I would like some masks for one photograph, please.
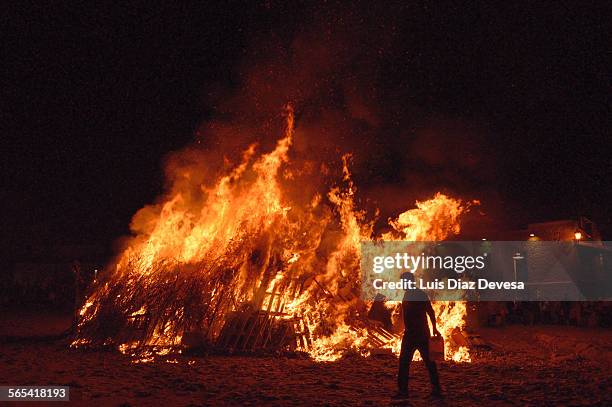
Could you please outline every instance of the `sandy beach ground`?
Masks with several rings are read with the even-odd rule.
[[[70,317],[62,315],[31,313],[19,316],[9,315],[0,316],[0,385],[69,385],[72,405],[121,406],[181,406],[260,405],[288,406],[317,405],[342,406],[376,406],[393,404],[390,398],[395,390],[396,359],[390,356],[365,358],[353,356],[331,363],[317,363],[305,358],[228,356],[199,356],[171,355],[160,357],[149,363],[137,363],[131,358],[116,352],[71,350],[66,345],[66,340],[52,337],[65,329]],[[555,326],[510,326],[503,328],[478,330],[482,337],[491,345],[491,349],[473,350],[473,363],[440,363],[439,368],[445,396],[442,400],[431,399],[428,377],[422,362],[414,362],[410,378],[411,401],[405,405],[421,406],[430,405],[531,405],[535,406],[572,405],[612,405],[611,377],[612,331],[608,330]],[[44,403],[20,403],[31,406]]]

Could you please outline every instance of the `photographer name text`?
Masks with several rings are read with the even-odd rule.
[[[432,281],[427,281],[419,278],[414,281],[404,279],[396,281],[386,281],[382,279],[373,279],[372,284],[376,290],[413,290],[417,289],[426,290],[513,290],[525,290],[525,284],[521,281],[490,281],[486,279],[480,278],[475,281],[468,281],[450,278],[446,280],[440,280],[436,279]]]

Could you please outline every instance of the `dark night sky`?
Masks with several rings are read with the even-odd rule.
[[[402,106],[417,106],[418,117],[469,121],[484,129],[496,175],[487,181],[515,225],[585,214],[611,231],[610,101],[609,32],[606,8],[568,3],[495,7],[491,5],[437,8],[430,6],[357,6],[347,9],[334,4],[319,7],[271,2],[154,6],[150,2],[128,6],[30,6],[20,2],[3,12],[5,52],[2,109],[4,128],[2,139],[3,248],[17,253],[35,242],[92,242],[108,245],[115,238],[128,232],[129,219],[137,209],[154,200],[163,190],[163,156],[190,143],[199,124],[217,113],[209,94],[240,92],[244,67],[262,62],[252,56],[272,38],[283,38],[287,43],[311,26],[334,27],[344,25],[366,37],[388,39],[394,44],[372,59],[368,69],[375,73],[371,85],[398,116],[408,123],[416,113],[405,113]],[[405,123],[382,113],[388,131],[376,135],[382,145],[393,144],[386,136]],[[383,177],[404,165],[401,157],[390,155],[390,166],[381,165]],[[365,55],[378,53],[370,43],[363,45]]]

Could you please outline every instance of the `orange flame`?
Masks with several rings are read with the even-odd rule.
[[[294,118],[292,109],[287,107],[287,130],[271,152],[257,155],[256,145],[249,146],[236,166],[209,186],[200,185],[195,188],[176,188],[158,205],[143,208],[133,217],[132,228],[136,235],[110,268],[106,279],[88,299],[80,313],[79,336],[73,344],[82,346],[90,341],[89,330],[96,318],[107,318],[104,309],[110,304],[128,319],[145,318],[153,312],[165,314],[153,322],[144,339],[148,345],[180,345],[183,333],[179,327],[192,312],[185,304],[194,295],[203,296],[205,308],[215,307],[206,321],[197,318],[188,322],[212,339],[219,337],[223,324],[245,304],[266,311],[275,310],[275,318],[300,321],[310,340],[296,344],[296,348],[308,352],[315,360],[328,361],[338,359],[348,348],[365,355],[373,345],[369,338],[370,333],[362,321],[367,304],[360,299],[360,241],[376,239],[441,240],[460,231],[459,218],[468,209],[460,200],[438,193],[431,199],[416,203],[416,208],[405,211],[389,223],[393,231],[378,237],[373,234],[373,221],[367,221],[365,213],[355,208],[355,189],[349,169],[350,154],[343,157],[342,185],[331,188],[327,194],[314,194],[307,205],[300,205],[290,199],[284,191],[280,175],[281,168],[291,164],[289,154],[294,135]],[[464,326],[465,303],[437,303],[440,332],[448,339],[452,330]],[[470,360],[467,349],[447,349],[447,358],[458,361]],[[169,300],[164,309],[156,295],[178,287],[187,287]],[[129,352],[139,343],[120,339],[107,339],[115,342],[122,352]],[[398,351],[398,338],[388,341],[386,346]],[[292,289],[295,281],[300,281],[300,290]]]

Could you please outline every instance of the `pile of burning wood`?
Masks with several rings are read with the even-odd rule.
[[[288,184],[308,181],[309,173],[293,168],[289,153],[293,138],[293,114],[288,110],[286,132],[273,151],[257,156],[254,145],[244,151],[240,162],[211,182],[197,184],[195,174],[205,171],[200,161],[175,169],[172,187],[160,203],[143,208],[135,215],[131,225],[134,235],[114,262],[106,268],[81,310],[75,346],[113,346],[125,351],[142,348],[185,347],[208,347],[230,351],[304,351],[317,360],[334,360],[347,351],[366,353],[375,348],[399,349],[399,337],[366,318],[368,304],[360,299],[360,242],[377,239],[416,240],[438,240],[459,232],[459,217],[467,208],[460,200],[439,194],[389,221],[391,231],[379,236],[374,235],[373,224],[355,205],[355,188],[349,172],[349,156],[343,156],[342,181],[324,193],[315,193],[307,200],[294,200],[285,192]],[[465,323],[465,303],[455,305],[439,304],[441,332],[446,336]],[[446,355],[460,361],[470,357],[464,348],[457,357],[454,351]]]

